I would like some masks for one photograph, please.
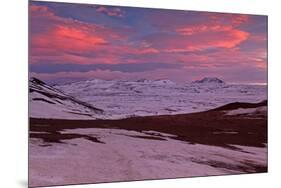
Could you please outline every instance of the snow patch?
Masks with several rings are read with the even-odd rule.
[[[257,114],[261,114],[265,115],[267,112],[267,107],[265,106],[261,107],[253,108],[240,108],[233,110],[228,111],[227,110],[226,115],[242,115],[247,114],[252,115]]]

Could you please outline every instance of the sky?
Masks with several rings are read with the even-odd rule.
[[[232,14],[191,11],[124,7],[82,4],[75,4],[51,2],[38,2],[32,1],[29,8],[30,17],[29,38],[29,67],[30,75],[48,82],[57,83],[67,81],[89,80],[98,78],[107,80],[118,79],[126,80],[147,79],[169,79],[176,82],[188,82],[206,77],[217,77],[229,83],[262,84],[267,83],[267,17],[258,15]]]

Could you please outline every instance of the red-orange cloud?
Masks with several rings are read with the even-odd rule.
[[[58,26],[56,30],[53,32],[54,36],[60,39],[65,41],[67,46],[73,46],[73,48],[78,48],[81,50],[87,50],[94,46],[99,45],[105,44],[107,43],[105,39],[101,37],[96,35],[95,33],[91,33],[90,31],[86,30],[79,29],[65,26]],[[68,42],[69,40],[69,44]]]
[[[87,30],[84,30],[62,25],[60,25],[55,27],[47,33],[41,34],[34,36],[31,40],[31,44],[33,48],[38,48],[42,50],[45,49],[47,52],[53,49],[54,51],[63,52],[61,53],[70,52],[88,51],[93,50],[99,46],[99,45],[103,45],[107,43],[106,39],[94,33]]]
[[[201,43],[199,42],[194,42],[190,44],[192,45],[187,46],[187,49],[192,50],[190,51],[205,49],[203,48],[213,47],[232,48],[238,45],[242,42],[248,39],[249,35],[249,33],[238,29],[233,28],[232,26],[226,25],[197,25],[195,26],[189,26],[184,28],[180,28],[176,30],[179,34],[191,37],[198,37],[198,41],[200,41],[200,37],[197,36],[201,34],[202,33],[206,36],[210,35],[209,39],[205,37],[205,39]],[[221,37],[214,37],[215,35],[219,35]]]

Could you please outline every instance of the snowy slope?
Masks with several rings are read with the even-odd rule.
[[[56,86],[59,89],[68,94],[94,105],[99,108],[103,109],[111,115],[111,118],[121,118],[133,116],[162,115],[160,114],[178,114],[202,111],[212,109],[233,102],[248,102],[255,103],[267,99],[266,86],[254,85],[230,85],[225,83],[221,80],[216,78],[204,78],[204,79],[190,83],[176,83],[169,80],[149,80],[145,79],[134,81],[108,80],[97,80],[97,79]]]
[[[49,118],[54,119],[52,118],[63,119],[93,119],[103,117],[103,110],[96,108],[90,104],[86,103],[68,95],[59,90],[54,88],[39,80],[35,78],[31,78],[29,81],[29,109],[30,117],[43,118]]]

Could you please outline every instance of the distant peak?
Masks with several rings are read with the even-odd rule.
[[[139,79],[135,82],[148,82],[148,80],[144,78],[140,79]]]
[[[197,80],[191,83],[203,83],[201,84],[208,83],[213,83],[220,84],[224,84],[225,82],[220,79],[216,77],[206,77],[200,80]]]

